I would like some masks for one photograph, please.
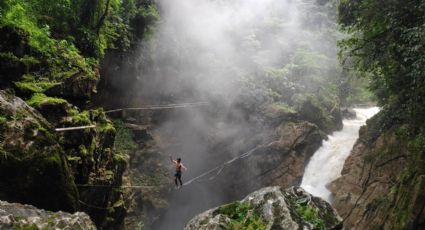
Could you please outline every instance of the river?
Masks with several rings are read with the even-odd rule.
[[[343,122],[343,129],[328,136],[328,140],[324,141],[322,146],[315,152],[307,166],[305,172],[301,185],[304,189],[314,195],[322,198],[330,202],[331,202],[330,192],[326,187],[327,184],[339,177],[346,159],[349,155],[354,144],[359,136],[359,130],[366,122],[366,120],[374,115],[379,111],[379,107],[373,107],[369,108],[357,108],[353,110],[356,112],[356,118],[352,119],[345,119]]]

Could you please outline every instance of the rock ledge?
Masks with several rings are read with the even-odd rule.
[[[0,201],[0,229],[74,229],[95,230],[96,228],[94,224],[90,219],[88,215],[82,212],[77,212],[73,214],[60,211],[58,212],[53,212],[42,210],[30,205],[25,205],[17,203],[9,203],[4,201]]]
[[[286,189],[275,187],[267,187],[252,193],[242,200],[215,208],[209,210],[197,216],[190,221],[185,228],[185,230],[196,230],[241,229],[262,229],[267,230],[271,229],[275,230],[310,229],[342,229],[342,220],[331,206],[325,201],[317,197],[311,195],[299,187],[293,187]]]

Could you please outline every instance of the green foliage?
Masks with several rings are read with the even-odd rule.
[[[371,76],[363,72],[351,70],[346,73],[342,79],[341,85],[340,85],[338,94],[342,101],[340,102],[344,105],[349,106],[356,104],[365,104],[377,101],[375,94],[369,89],[369,84]]]
[[[35,107],[48,104],[50,105],[67,104],[67,101],[61,98],[49,97],[44,94],[40,93],[36,93],[27,101],[28,105]]]
[[[279,111],[290,114],[295,114],[296,112],[293,108],[288,105],[284,103],[273,103],[271,106],[273,110]]]
[[[371,74],[371,89],[376,93],[380,105],[394,105],[398,107],[403,106],[405,110],[404,120],[412,124],[421,124],[424,120],[425,109],[423,105],[425,94],[425,58],[423,54],[425,50],[425,7],[425,1],[409,0],[394,0],[389,4],[385,4],[379,1],[367,0],[343,0],[339,6],[339,21],[343,28],[350,36],[340,42],[342,49],[341,54],[348,65],[353,66],[356,70]]]
[[[14,83],[17,88],[23,91],[27,91],[33,93],[42,93],[46,91],[48,89],[59,84],[61,83],[59,83],[53,82],[46,79],[41,79],[35,80],[34,76],[27,75],[23,75],[23,79],[25,79]],[[24,80],[27,79],[29,80]]]
[[[70,0],[41,0],[37,1],[15,0],[3,0],[0,6],[0,28],[12,28],[4,31],[12,31],[12,37],[23,45],[24,49],[18,54],[7,52],[0,52],[1,68],[13,73],[22,70],[26,77],[15,84],[19,92],[27,95],[33,93],[41,93],[70,77],[79,76],[90,79],[98,78],[97,67],[100,60],[108,49],[116,49],[125,50],[129,48],[134,38],[132,24],[136,17],[141,17],[150,25],[159,19],[158,12],[153,3],[138,6],[134,0],[100,0],[96,1]],[[6,44],[5,48],[14,52],[21,49],[10,47]]]
[[[124,123],[120,120],[114,120],[113,123],[116,128],[117,131],[114,143],[114,149],[120,152],[125,152],[123,153],[129,154],[133,151],[137,149],[138,147],[137,143],[134,140],[134,136],[132,132],[124,127]]]
[[[303,199],[296,200],[298,199],[292,196],[287,196],[289,197],[286,197],[289,205],[290,205],[291,210],[295,210],[295,213],[294,213],[296,217],[301,219],[304,221],[311,223],[314,227],[314,229],[323,230],[325,229],[325,223],[323,219],[325,219],[326,221],[333,222],[332,218],[329,219],[328,216],[331,216],[326,213],[320,213],[320,216],[317,209],[317,208],[311,205],[307,200]],[[322,220],[321,215],[323,218]]]
[[[314,229],[324,230],[325,228],[324,222],[323,221],[319,216],[316,209],[307,205],[298,204],[297,206],[298,206],[296,210],[301,217],[302,217],[302,219],[310,223],[314,226]]]
[[[228,204],[220,207],[214,211],[213,215],[221,214],[227,216],[232,220],[229,224],[228,228],[232,230],[266,230],[266,225],[261,217],[252,206],[248,203],[233,202],[233,203]]]
[[[90,117],[90,111],[85,111],[78,113],[78,112],[71,117],[71,122],[76,125],[88,125],[92,123]]]
[[[34,224],[28,225],[30,224],[16,224],[13,226],[13,230],[39,230],[39,228]],[[43,230],[47,230],[47,228],[43,228]]]
[[[1,125],[5,124],[8,120],[7,117],[3,117],[5,116],[0,115],[0,125]]]

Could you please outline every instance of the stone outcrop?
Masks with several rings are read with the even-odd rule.
[[[0,91],[0,162],[0,199],[16,202],[29,203],[41,208],[55,211],[57,210],[76,211],[78,208],[78,194],[70,171],[66,162],[64,152],[59,144],[50,124],[35,110],[30,107],[22,100],[3,91]]]
[[[79,212],[72,214],[60,211],[58,212],[51,212],[36,208],[30,205],[24,205],[17,203],[9,203],[4,201],[0,201],[0,229],[58,229],[76,229],[95,230],[96,228],[93,222],[92,222],[87,214]]]
[[[342,220],[331,206],[323,200],[309,194],[299,187],[293,187],[286,189],[279,187],[267,187],[250,194],[243,200],[211,209],[191,219],[184,230],[237,229],[262,229],[267,230],[271,229],[278,230],[319,229],[342,229]]]
[[[241,189],[249,191],[253,191],[265,186],[276,185],[289,187],[290,186],[296,186],[300,184],[304,173],[304,169],[313,153],[320,147],[322,141],[325,137],[324,133],[320,131],[318,127],[308,122],[291,122],[282,124],[275,129],[272,139],[274,141],[265,144],[254,150],[249,157],[247,157],[242,160],[233,162],[231,167],[225,167],[222,171],[221,175],[218,179],[218,183],[226,185],[228,194],[237,194]]]
[[[0,88],[3,89],[10,86],[12,81],[19,80],[25,72],[25,64],[20,60],[29,49],[29,34],[23,30],[19,28],[11,26],[0,26]]]
[[[344,226],[349,229],[425,229],[425,174],[423,149],[421,137],[412,138],[405,135],[402,127],[395,127],[391,121],[391,128],[385,127],[385,119],[389,116],[389,112],[383,111],[368,122],[367,126],[361,128],[359,138],[345,164],[340,177],[328,186],[335,196],[333,205],[344,219]]]
[[[53,211],[61,210],[70,211],[82,210],[89,214],[98,227],[115,228],[122,226],[126,211],[121,190],[115,189],[121,186],[126,163],[126,159],[124,154],[114,150],[115,129],[102,110],[86,110],[81,112],[64,99],[48,97],[43,94],[36,94],[27,102],[34,107],[29,106],[23,101],[2,91],[1,105],[2,117],[0,131],[2,137],[0,170],[2,174],[0,182],[3,188],[0,192],[0,199],[30,204]],[[53,126],[60,127],[84,126],[95,124],[96,128],[57,133],[53,130]]]
[[[59,135],[62,146],[66,154],[67,160],[71,170],[74,176],[74,180],[77,185],[79,193],[81,210],[89,214],[98,227],[105,227],[117,228],[122,225],[126,212],[122,195],[122,190],[118,189],[122,184],[122,177],[126,167],[126,158],[125,154],[114,149],[114,145],[116,130],[111,122],[102,110],[85,110],[74,115],[68,114],[58,125],[66,127],[93,125],[97,128],[64,132]]]
[[[67,99],[76,103],[80,101],[86,102],[84,100],[89,100],[96,92],[96,87],[98,82],[99,74],[96,69],[95,78],[88,76],[83,72],[78,72],[71,76],[65,79],[60,83],[46,90],[46,94],[50,96],[58,96]]]
[[[153,222],[158,219],[158,213],[162,212],[167,207],[167,203],[165,200],[166,194],[169,190],[170,180],[169,174],[163,162],[164,158],[161,155],[161,151],[157,146],[150,131],[149,126],[132,124],[127,119],[126,123],[116,121],[114,124],[117,130],[116,145],[117,150],[124,152],[129,156],[126,169],[123,180],[123,185],[128,186],[134,186],[147,185],[147,187],[137,188],[127,188],[123,189],[124,192],[123,197],[125,201],[125,206],[127,211],[125,221],[125,229],[137,229],[143,225],[147,230]]]
[[[319,99],[312,96],[309,96],[300,103],[298,111],[299,115],[298,117],[300,120],[304,120],[315,124],[322,130],[327,133],[330,133],[336,130],[339,130],[343,128],[341,112],[340,110],[338,100],[333,103],[327,101],[323,98]],[[324,101],[318,101],[322,99]]]

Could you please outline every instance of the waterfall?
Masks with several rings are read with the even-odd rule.
[[[326,185],[340,176],[345,160],[349,155],[352,148],[359,135],[358,132],[361,126],[365,124],[366,120],[374,115],[379,111],[379,107],[374,107],[370,108],[358,108],[354,109],[356,113],[356,119],[347,119],[343,121],[343,129],[328,136],[328,140],[324,141],[322,146],[315,152],[307,166],[305,172],[301,185],[304,189],[314,195],[329,201],[331,193],[327,190]]]

